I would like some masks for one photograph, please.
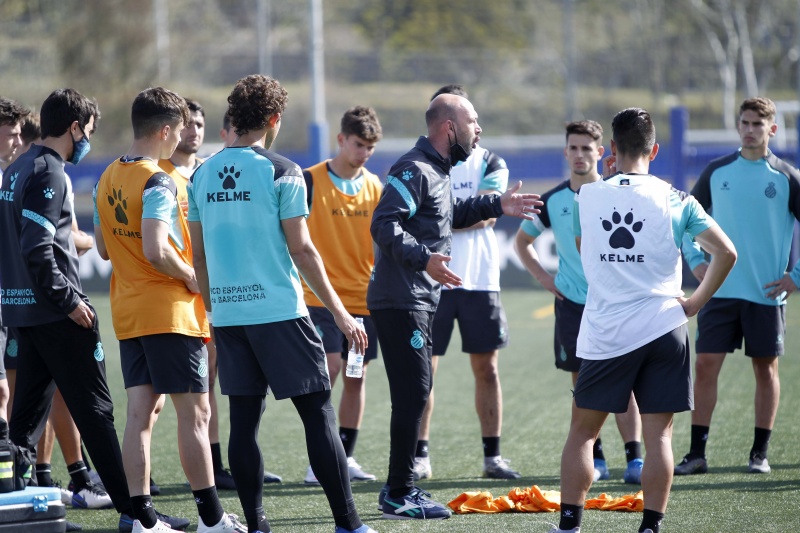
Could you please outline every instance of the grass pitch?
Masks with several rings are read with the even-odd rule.
[[[434,477],[419,484],[444,504],[466,490],[490,490],[496,497],[516,486],[559,490],[560,454],[568,431],[571,400],[569,375],[554,368],[552,349],[552,295],[543,291],[504,291],[503,300],[509,320],[511,345],[501,352],[500,367],[504,396],[503,453],[524,476],[515,482],[482,479],[482,447],[473,396],[474,381],[457,333],[438,370],[430,449]],[[708,449],[710,472],[706,475],[675,478],[663,531],[702,533],[759,531],[782,532],[798,531],[798,499],[800,495],[800,424],[797,420],[800,400],[795,384],[800,382],[799,296],[793,296],[787,314],[787,355],[780,360],[783,391],[769,456],[773,471],[767,475],[747,474],[746,465],[753,436],[753,407],[754,379],[749,361],[739,351],[728,358],[720,378],[720,397],[712,425]],[[550,523],[558,523],[558,513],[508,513],[493,515],[457,515],[446,521],[418,522],[381,520],[375,501],[385,478],[388,463],[390,402],[385,371],[381,358],[369,365],[367,387],[368,404],[354,455],[366,470],[379,476],[378,482],[353,484],[353,491],[363,520],[380,532],[548,532]],[[302,481],[308,461],[302,425],[290,401],[269,400],[259,435],[267,469],[283,476],[284,484],[264,487],[264,503],[275,533],[332,532],[334,527],[322,489],[305,487]],[[153,478],[162,486],[162,495],[153,499],[161,512],[191,518],[190,531],[196,531],[196,509],[178,459],[174,410],[169,401],[156,425],[152,448]],[[122,439],[126,404],[107,296],[95,294],[92,300],[100,315],[109,381],[115,403],[118,433]],[[621,481],[625,463],[621,440],[612,419],[601,433],[612,479],[594,484],[589,495],[605,492],[615,496],[637,490]],[[586,511],[582,530],[588,532],[636,532],[641,514]],[[68,510],[68,520],[82,524],[85,531],[116,533],[118,516],[114,511]],[[689,449],[690,413],[676,415],[673,445],[676,461]],[[228,423],[227,398],[220,396],[222,449],[226,448]],[[235,492],[220,491],[225,510],[242,515]],[[54,478],[66,481],[68,477],[58,448],[53,459]],[[333,398],[337,407],[341,386],[337,383]]]

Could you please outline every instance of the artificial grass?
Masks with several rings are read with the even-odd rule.
[[[456,333],[436,377],[436,403],[431,432],[430,449],[434,478],[418,483],[443,504],[466,490],[490,490],[496,497],[516,486],[538,485],[544,489],[558,489],[561,450],[568,431],[571,399],[569,375],[554,368],[552,349],[553,316],[546,311],[553,297],[545,291],[504,291],[502,297],[509,320],[511,345],[500,353],[500,368],[504,399],[502,452],[524,476],[515,482],[481,479],[482,461],[481,435],[474,407],[474,383],[467,355],[460,353],[460,339]],[[754,380],[750,364],[740,351],[728,357],[720,378],[720,397],[712,425],[708,447],[709,475],[676,477],[662,532],[731,532],[758,531],[784,532],[797,531],[797,500],[800,495],[800,425],[795,422],[800,403],[794,384],[800,382],[800,363],[796,360],[800,345],[800,304],[793,296],[787,312],[787,355],[780,361],[783,392],[769,454],[772,473],[765,475],[747,474],[746,464],[753,436],[753,402]],[[546,532],[558,519],[558,513],[506,513],[494,515],[457,515],[446,521],[383,521],[376,509],[377,495],[385,479],[388,460],[390,403],[384,367],[380,358],[368,366],[367,407],[354,456],[367,471],[378,475],[378,482],[353,484],[353,491],[363,520],[380,532]],[[265,486],[264,503],[274,532],[333,532],[334,526],[322,489],[303,486],[302,480],[308,463],[302,426],[291,402],[269,400],[262,424],[260,441],[266,468],[285,477],[282,486]],[[161,512],[189,517],[195,531],[198,515],[178,459],[174,410],[169,401],[156,426],[152,448],[153,478],[162,486],[162,495],[153,499]],[[125,416],[125,397],[106,295],[94,295],[92,301],[100,313],[109,380],[114,397],[118,431],[121,439]],[[638,489],[621,481],[625,464],[622,442],[612,419],[601,432],[612,479],[594,484],[589,494],[605,492],[617,496]],[[589,511],[585,512],[582,532],[637,532],[641,514]],[[114,511],[68,510],[68,520],[82,524],[85,532],[116,532],[118,516]],[[676,462],[689,448],[690,413],[676,415],[673,444]],[[226,511],[242,514],[238,499],[234,492],[220,492]],[[228,419],[226,398],[220,396],[221,430],[225,450]],[[58,449],[53,458],[54,478],[69,479]],[[333,401],[337,407],[341,384],[336,385]]]

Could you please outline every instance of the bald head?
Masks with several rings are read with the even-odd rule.
[[[478,116],[471,102],[464,97],[452,94],[440,94],[432,100],[426,112],[426,122],[428,130],[428,137],[432,144],[443,157],[449,157],[451,146],[455,143],[461,145],[467,154],[471,153],[474,146],[478,141],[481,129],[477,122]]]

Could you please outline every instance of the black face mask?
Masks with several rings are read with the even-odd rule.
[[[455,166],[457,163],[467,161],[469,154],[466,150],[458,141],[457,134],[454,128],[451,125],[451,129],[455,140],[451,140],[448,133],[448,139],[451,143],[450,150],[450,159],[451,165]]]

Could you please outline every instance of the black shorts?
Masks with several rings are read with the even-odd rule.
[[[150,384],[156,394],[200,393],[208,392],[208,354],[202,338],[172,333],[143,336],[119,341],[120,347],[120,358],[125,389],[137,386]]]
[[[218,356],[218,374],[222,393],[226,395],[258,396],[267,394],[267,386],[277,400],[331,389],[323,344],[308,316],[296,319],[256,325],[214,327]]]
[[[477,291],[457,289],[441,291],[441,298],[433,320],[433,355],[444,355],[448,347],[456,319],[462,340],[462,352],[472,354],[489,353],[508,345],[508,327],[505,313],[500,300],[500,294],[496,291]]]
[[[784,355],[784,341],[786,326],[784,305],[778,306],[764,305],[741,299],[727,298],[711,298],[698,314],[698,325],[696,343],[696,353],[730,353],[741,347],[744,339],[745,355],[751,357],[770,357]]]
[[[576,303],[566,298],[562,299],[555,298],[554,307],[555,318],[554,337],[554,344],[555,366],[559,369],[570,372],[579,372],[582,360],[576,354],[577,339],[585,305]]]
[[[691,374],[691,360],[688,335],[688,328],[685,324],[649,343],[626,354],[606,360],[583,360],[575,387],[574,396],[576,405],[580,408],[612,413],[622,413],[627,412],[631,391],[635,396],[641,414],[684,412],[693,409],[693,390]]]
[[[332,314],[326,307],[316,307],[308,306],[309,317],[314,325],[318,334],[322,340],[325,353],[330,354],[340,353],[343,359],[347,359],[349,348],[346,337],[341,331],[336,324]],[[368,339],[368,345],[364,360],[366,362],[376,359],[378,354],[378,339],[374,324],[370,315],[352,315],[355,317],[361,317],[364,321],[364,326]]]

